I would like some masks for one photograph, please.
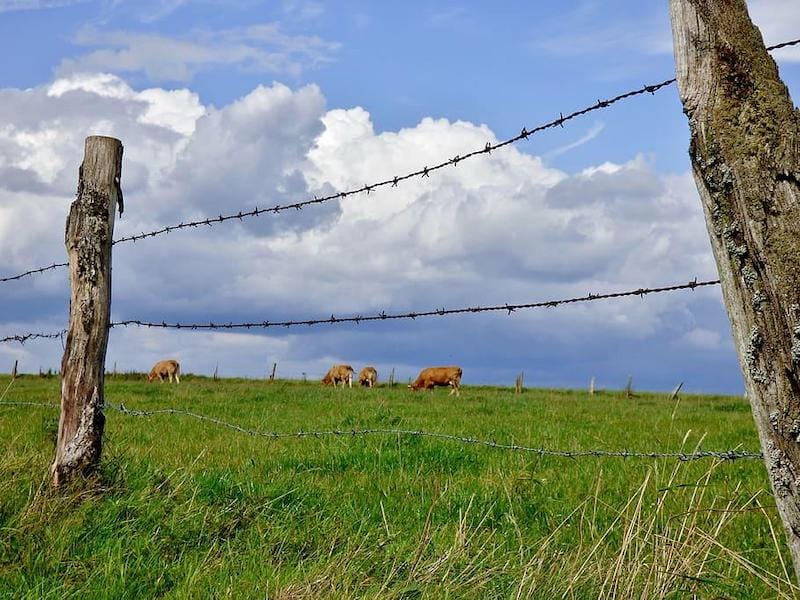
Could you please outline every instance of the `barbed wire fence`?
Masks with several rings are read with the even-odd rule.
[[[573,459],[587,457],[640,458],[669,458],[685,461],[713,458],[722,461],[763,458],[762,453],[738,450],[681,452],[651,452],[620,450],[563,450],[521,445],[446,433],[394,428],[332,429],[313,431],[280,432],[251,429],[213,417],[181,409],[167,408],[145,411],[107,403],[106,408],[127,416],[145,418],[163,415],[188,417],[251,436],[276,440],[289,438],[306,439],[330,437],[400,436],[414,438],[428,438],[502,450]],[[559,127],[576,118],[611,106],[626,99],[646,94],[654,94],[676,82],[674,78],[626,92],[564,115],[529,130],[524,126],[518,135],[495,143],[487,142],[485,146],[402,175],[397,175],[355,188],[288,204],[281,204],[170,225],[151,231],[121,237],[113,241],[112,245],[152,238],[179,230],[209,226],[292,210],[300,210],[306,207],[361,194],[369,194],[383,187],[397,187],[400,183],[416,178],[426,178],[435,172],[478,156],[488,156],[494,151],[527,139],[544,130]],[[174,323],[146,321],[131,319],[109,323],[109,328],[133,326],[137,327],[196,330],[219,329],[243,329],[302,326],[407,319],[473,313],[505,311],[510,315],[517,310],[538,308],[632,296],[640,296],[717,285],[720,280],[696,281],[657,288],[642,287],[632,290],[529,303],[480,306],[398,313],[385,313],[314,319],[228,323]],[[22,344],[33,339],[63,339],[66,330],[49,333],[28,332],[0,338],[0,342],[16,342]],[[65,267],[69,263],[54,263],[0,279],[0,284]],[[1,400],[0,407],[18,406],[60,408],[57,404],[9,401]],[[800,44],[800,38],[768,47],[770,51]]]
[[[540,132],[557,127],[563,127],[565,123],[587,114],[610,107],[621,101],[646,94],[653,94],[675,83],[676,79],[672,78],[660,82],[643,86],[603,100],[598,100],[593,104],[567,114],[559,113],[559,117],[530,129],[523,127],[519,134],[495,143],[487,142],[485,146],[402,175],[398,175],[356,188],[288,204],[279,204],[269,207],[256,207],[252,210],[208,217],[203,219],[178,223],[147,232],[121,237],[113,241],[112,245],[152,238],[179,230],[206,226],[210,227],[218,224],[293,210],[300,210],[306,207],[361,194],[369,194],[383,187],[396,187],[402,182],[416,178],[427,178],[432,173],[450,166],[456,166],[460,163],[478,156],[489,156],[491,152],[527,139]],[[68,266],[68,263],[54,263],[15,275],[0,278],[0,283],[19,280],[32,275]],[[767,47],[768,52],[800,44],[800,38]]]
[[[739,460],[759,460],[763,458],[762,453],[735,449],[719,451],[705,450],[698,450],[690,452],[658,452],[651,451],[590,449],[584,450],[564,450],[499,442],[494,440],[415,429],[383,428],[339,429],[331,429],[285,432],[252,429],[214,417],[183,409],[169,408],[146,410],[130,409],[122,403],[118,405],[106,402],[105,408],[127,416],[143,418],[166,415],[187,417],[253,437],[265,438],[271,440],[298,439],[319,439],[331,437],[350,439],[368,437],[391,436],[407,438],[424,438],[446,441],[471,446],[478,446],[499,450],[525,453],[539,456],[575,459],[592,457],[598,458],[647,459],[674,459],[684,462],[688,462],[711,458],[724,462],[733,462]],[[61,409],[59,404],[16,401],[0,401],[0,408],[9,407],[30,407],[54,409]]]
[[[598,294],[590,293],[583,296],[519,304],[506,303],[497,305],[465,307],[449,309],[443,308],[430,310],[399,313],[389,313],[382,311],[376,314],[359,315],[339,317],[332,315],[326,318],[295,320],[215,323],[174,323],[133,320],[110,322],[109,328],[134,327],[192,330],[249,329],[258,329],[352,323],[358,324],[365,322],[410,319],[490,312],[505,312],[510,315],[518,310],[542,308],[553,308],[564,305],[636,296],[642,298],[648,295],[719,285],[719,280],[698,281],[695,279],[686,283],[654,288],[646,288],[642,287],[631,290]],[[15,342],[22,344],[32,339],[63,339],[66,329],[57,332],[16,334],[0,338],[0,343]]]

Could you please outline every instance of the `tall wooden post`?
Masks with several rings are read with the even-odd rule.
[[[111,290],[111,249],[116,208],[123,205],[120,182],[123,147],[120,141],[109,137],[93,136],[86,139],[84,159],[79,171],[78,192],[67,219],[65,241],[68,255],[71,289],[69,326],[61,367],[62,386],[61,409],[55,459],[51,469],[52,481],[55,486],[62,486],[77,475],[90,476],[98,466],[102,448],[105,362],[110,314]]]
[[[800,339],[800,118],[760,35],[749,19],[745,0],[670,0],[678,88],[691,131],[690,157],[722,286],[722,291],[777,507],[784,525],[796,572],[800,576]]]

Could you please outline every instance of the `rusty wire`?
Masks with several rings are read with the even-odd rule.
[[[527,139],[532,135],[551,128],[563,127],[564,123],[583,115],[609,107],[623,100],[648,93],[652,94],[675,83],[677,79],[673,78],[658,83],[645,85],[641,87],[595,103],[584,108],[565,115],[560,112],[559,117],[529,130],[524,126],[517,135],[494,144],[487,142],[484,147],[462,154],[457,155],[432,166],[426,166],[415,171],[352,189],[320,197],[283,205],[279,204],[269,207],[256,207],[252,210],[210,217],[166,226],[156,230],[134,234],[116,239],[113,244],[132,242],[169,233],[176,230],[214,225],[229,221],[241,220],[270,213],[275,214],[290,210],[300,210],[307,206],[318,204],[359,194],[369,194],[379,188],[387,186],[396,187],[399,183],[417,177],[422,178],[427,177],[433,172],[449,166],[457,166],[460,162],[477,156],[490,154],[492,151]],[[57,263],[46,267],[38,268],[13,276],[0,278],[0,283],[20,279],[30,275],[65,266],[68,263]],[[770,51],[791,46],[800,45],[800,38],[771,46],[766,49]]]
[[[635,459],[676,459],[683,462],[712,458],[725,462],[731,462],[744,459],[763,459],[762,453],[735,449],[722,451],[698,450],[691,452],[660,452],[650,451],[589,449],[585,450],[563,450],[529,446],[439,432],[409,429],[381,428],[349,429],[332,429],[286,432],[268,431],[252,429],[214,417],[186,410],[170,408],[147,410],[128,409],[122,402],[118,405],[106,402],[104,407],[125,415],[135,417],[147,417],[167,415],[188,417],[254,437],[259,437],[273,440],[286,439],[318,439],[329,437],[353,439],[357,437],[378,436],[391,436],[413,438],[428,438],[469,445],[486,447],[498,450],[522,452],[540,456],[575,459],[589,457]],[[0,401],[0,408],[7,406],[21,406],[60,409],[60,404],[8,401]]]

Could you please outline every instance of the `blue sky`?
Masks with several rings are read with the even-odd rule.
[[[0,276],[63,259],[63,223],[74,189],[83,136],[95,133],[116,135],[126,144],[123,182],[128,210],[116,227],[119,235],[193,218],[345,189],[438,162],[616,94],[673,76],[667,2],[581,1],[542,5],[527,2],[481,3],[254,1],[141,1],[0,0],[0,49],[6,57],[0,73]],[[688,132],[674,86],[652,96],[636,98],[535,136],[525,143],[397,190],[200,233],[182,233],[115,250],[114,318],[194,321],[290,318],[539,300],[715,277],[715,271],[688,164]],[[175,355],[188,371],[257,376],[276,360],[284,376],[320,377],[331,363],[376,364],[382,376],[394,366],[404,379],[428,364],[460,363],[467,383],[507,383],[522,369],[531,385],[582,386],[594,375],[601,386],[622,387],[629,373],[641,388],[668,389],[680,381],[695,391],[740,393],[742,383],[717,289],[506,316],[489,315],[278,332],[201,334],[142,331],[112,332],[108,363],[143,371],[156,359]],[[3,285],[1,335],[64,327],[67,282],[62,271]],[[800,11],[792,0],[755,0],[747,3],[768,44],[800,37]],[[43,341],[0,348],[0,361],[19,359],[27,371],[58,366],[61,345]],[[800,52],[788,49],[775,56],[795,99],[800,85]]]

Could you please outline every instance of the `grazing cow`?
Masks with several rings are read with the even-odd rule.
[[[148,375],[148,382],[152,382],[154,379],[158,378],[160,382],[164,382],[164,377],[168,377],[169,381],[172,382],[174,376],[176,383],[180,384],[180,366],[178,362],[173,359],[159,361],[155,364]]]
[[[450,396],[454,393],[459,396],[459,389],[462,373],[462,369],[457,366],[448,366],[444,367],[432,367],[423,369],[418,376],[415,382],[408,386],[414,391],[421,389],[431,390],[436,386],[451,386]]]
[[[377,383],[378,374],[375,368],[371,366],[367,366],[362,369],[359,375],[359,381],[361,385],[371,388]]]
[[[354,369],[349,365],[334,365],[326,374],[322,381],[323,385],[332,385],[336,388],[337,383],[341,382],[343,388],[346,383],[352,388],[352,384]]]

